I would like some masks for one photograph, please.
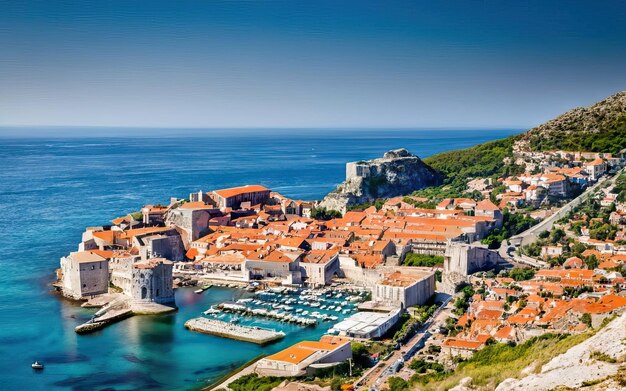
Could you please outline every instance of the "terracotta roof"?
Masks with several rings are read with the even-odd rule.
[[[447,338],[443,343],[443,347],[448,348],[452,348],[470,350],[477,350],[482,347],[484,343],[479,341],[471,340],[465,340],[453,338]]]
[[[270,191],[266,187],[258,185],[248,185],[246,186],[238,187],[216,190],[213,192],[221,197],[225,198],[229,198],[248,193]]]
[[[325,352],[332,351],[349,342],[350,341],[336,342],[338,343],[315,341],[301,341],[292,346],[265,358],[267,360],[286,362],[293,364],[299,364],[312,355],[318,352]]]

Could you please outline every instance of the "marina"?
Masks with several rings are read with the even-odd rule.
[[[207,317],[233,323],[240,323],[254,325],[261,321],[277,321],[283,323],[290,323],[304,327],[313,327],[326,323],[332,324],[357,311],[357,306],[368,294],[364,291],[353,290],[343,293],[339,291],[298,289],[294,288],[271,288],[263,291],[257,291],[253,297],[244,297],[234,301],[223,302],[212,306],[202,313]]]

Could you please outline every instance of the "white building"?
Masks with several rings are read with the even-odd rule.
[[[316,369],[323,368],[336,365],[352,358],[351,344],[349,339],[330,336],[324,336],[318,341],[301,341],[290,347],[279,352],[262,359],[257,363],[255,371],[262,376],[294,377],[314,374]]]
[[[333,326],[333,330],[341,336],[345,336],[364,339],[379,338],[383,336],[392,326],[396,324],[399,319],[400,308],[388,313],[372,312],[359,312],[342,321]]]

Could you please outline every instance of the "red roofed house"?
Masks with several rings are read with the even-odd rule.
[[[245,186],[212,191],[212,196],[217,203],[219,208],[225,208],[230,207],[234,209],[238,209],[242,202],[249,202],[253,205],[266,203],[270,196],[270,190],[260,185],[249,185]]]

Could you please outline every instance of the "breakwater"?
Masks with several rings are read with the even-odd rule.
[[[217,336],[264,345],[282,339],[286,334],[281,331],[277,331],[255,327],[236,325],[218,320],[210,319],[200,317],[188,320],[184,325],[187,329],[194,331]]]

